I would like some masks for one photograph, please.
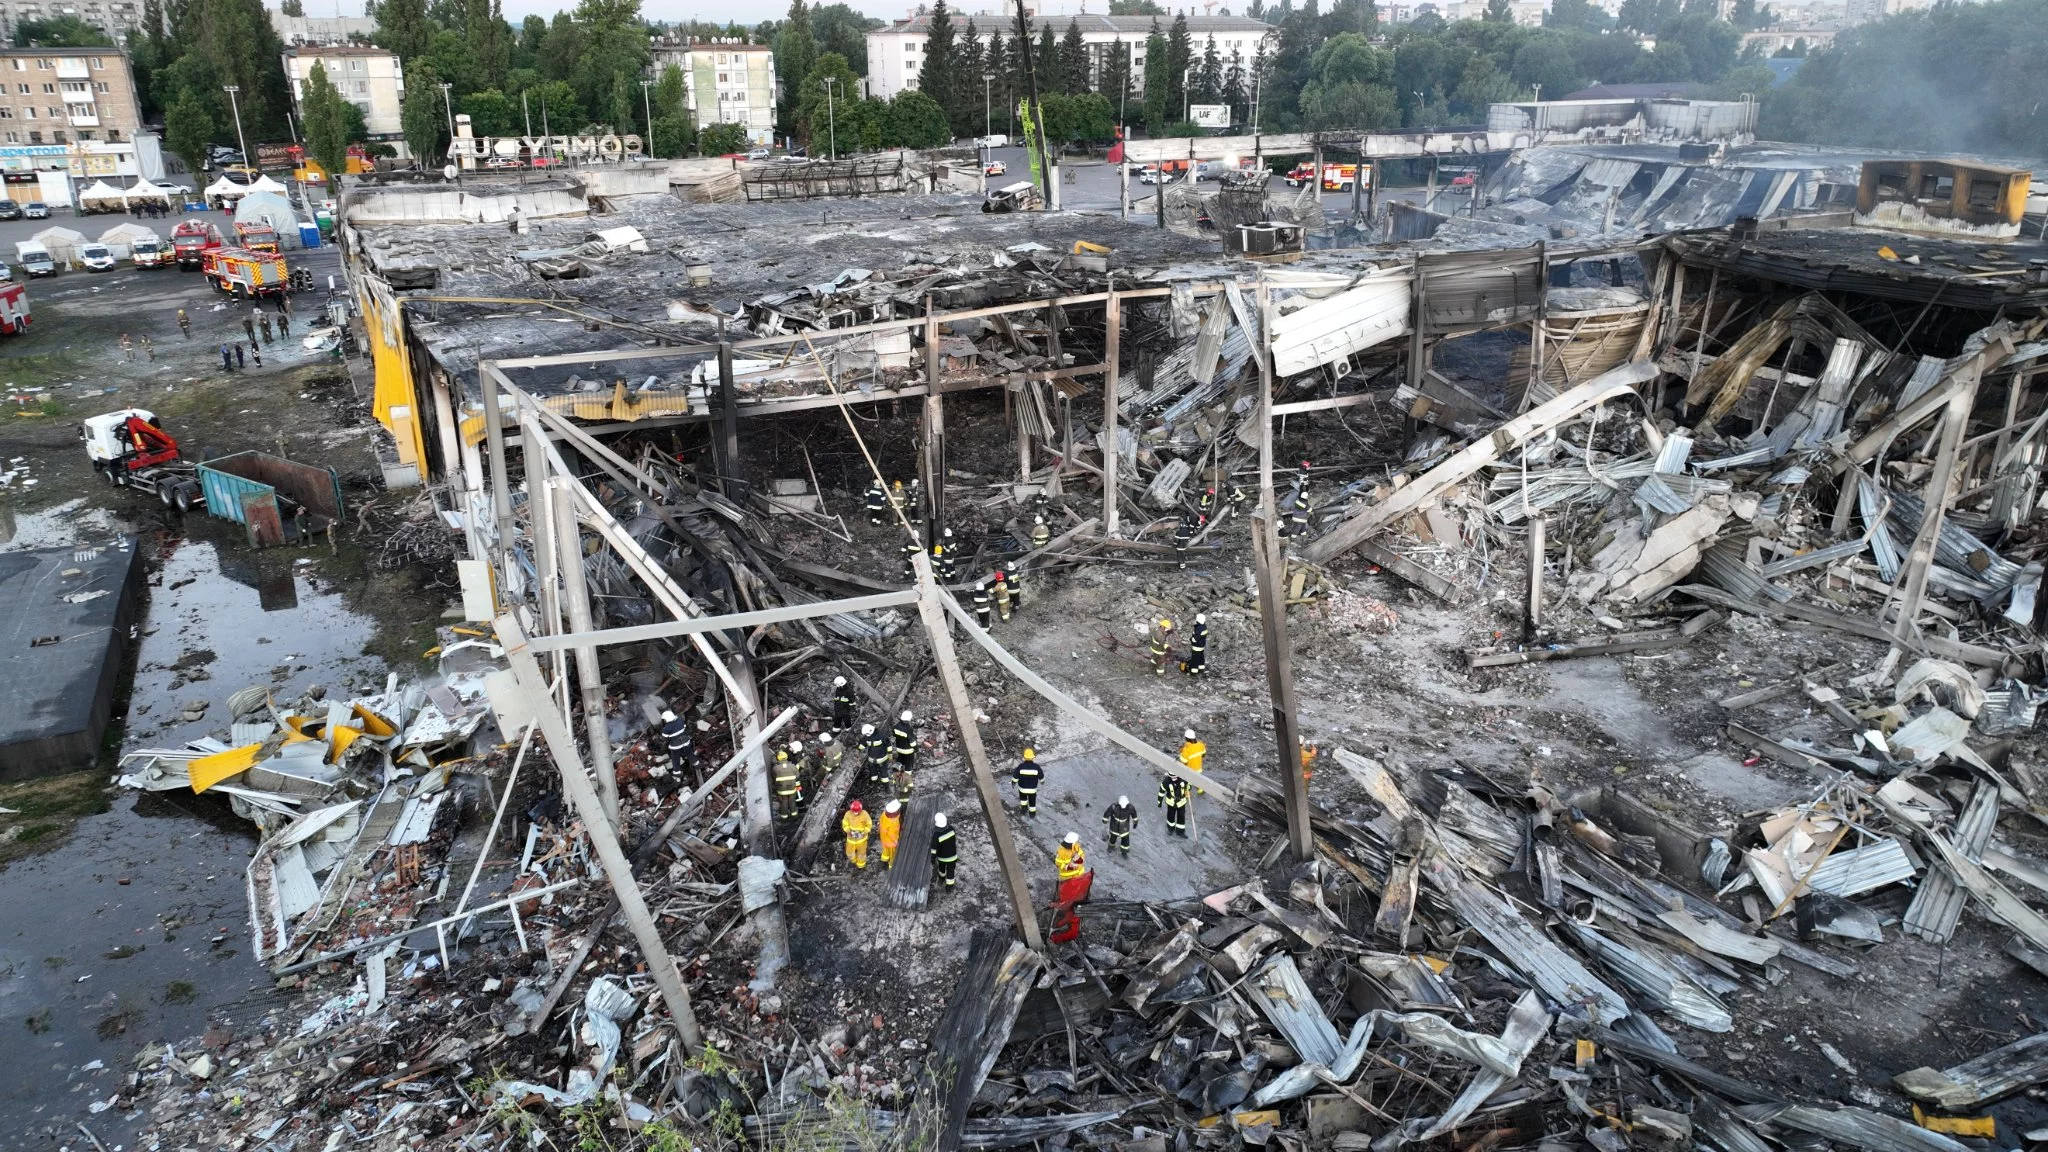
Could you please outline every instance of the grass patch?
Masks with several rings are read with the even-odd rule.
[[[190,1004],[196,1000],[197,990],[194,984],[187,981],[178,980],[169,982],[166,986],[163,998],[166,1004]]]

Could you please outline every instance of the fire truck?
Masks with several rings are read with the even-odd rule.
[[[183,221],[174,227],[172,233],[172,242],[177,263],[181,268],[200,267],[204,252],[224,247],[224,240],[217,226],[210,221],[194,218]]]
[[[225,247],[202,252],[201,268],[216,289],[237,297],[277,296],[289,288],[288,272],[285,261],[279,254],[254,252],[242,248]]]
[[[1321,188],[1326,191],[1349,191],[1360,176],[1358,164],[1326,162],[1323,166]],[[1291,187],[1299,187],[1315,179],[1315,165],[1311,162],[1302,162],[1287,174],[1284,181]],[[1366,177],[1370,188],[1370,174],[1368,170]]]
[[[0,335],[22,334],[28,327],[30,322],[30,307],[25,283],[0,281]]]
[[[247,223],[236,223],[235,228],[238,246],[252,251],[276,254],[281,250],[277,233],[273,227],[266,222],[256,221]]]

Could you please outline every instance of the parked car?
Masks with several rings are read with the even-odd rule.
[[[991,160],[985,167],[985,175],[993,177],[1005,175],[1007,170],[1005,162],[998,160]]]
[[[516,169],[525,166],[522,161],[514,157],[494,157],[485,161],[483,167],[487,169]]]
[[[89,272],[103,272],[112,270],[118,265],[108,245],[96,242],[90,242],[79,246],[78,257],[80,264]]]
[[[46,203],[39,201],[32,201],[26,205],[22,212],[25,219],[47,219],[50,215],[49,208]]]
[[[758,147],[748,151],[745,155],[746,159],[755,161],[768,159],[773,151],[767,147]]]
[[[23,213],[21,205],[10,199],[0,199],[0,220],[17,220],[22,218]]]
[[[1449,184],[1453,187],[1469,187],[1475,183],[1475,174],[1468,172],[1454,175]]]

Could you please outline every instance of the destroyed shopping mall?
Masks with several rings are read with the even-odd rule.
[[[906,159],[890,187],[718,182],[682,165],[521,184],[355,186],[341,202],[340,245],[372,359],[386,483],[424,487],[452,538],[466,623],[444,628],[433,674],[295,699],[236,691],[212,740],[126,753],[125,784],[219,795],[262,836],[247,869],[252,957],[279,988],[142,1053],[115,1102],[146,1149],[917,1148],[1657,1149],[1955,1152],[2048,1140],[2048,761],[2042,741],[2048,290],[2041,187],[2023,167],[1774,146],[1718,129],[1707,144],[1643,120],[1572,127],[1560,102],[1542,131],[1176,140],[1134,145],[1126,163],[1361,154],[1386,173],[1462,156],[1487,173],[1457,210],[1380,189],[1322,201],[1255,180],[1127,190],[1123,209],[985,211],[957,156]],[[1691,102],[1700,125],[1736,106]]]

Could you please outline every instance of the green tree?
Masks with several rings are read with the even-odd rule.
[[[539,53],[548,29],[546,18],[530,14],[523,18],[517,39],[513,48],[513,67],[518,68],[537,69]]]
[[[652,93],[653,114],[657,120],[664,117],[677,116],[687,119],[689,114],[687,96],[687,77],[679,65],[670,63],[662,69]]]
[[[1542,20],[1545,27],[1569,31],[1589,31],[1594,7],[1590,0],[1552,0],[1551,7]]]
[[[1042,103],[1043,119],[1048,140],[1060,144],[1111,140],[1115,127],[1113,111],[1106,97],[1099,93],[1090,92],[1077,95],[1057,94],[1045,97]]]
[[[427,0],[380,0],[377,6],[377,25],[372,35],[372,43],[396,54],[407,69],[424,58],[432,48],[433,28],[427,16]]]
[[[905,89],[889,101],[884,120],[884,147],[923,148],[937,148],[947,146],[953,138],[951,121],[943,107],[929,95],[920,90]]]
[[[1218,51],[1213,33],[1208,38],[1194,76],[1194,99],[1196,103],[1213,104],[1220,102],[1224,76],[1222,59]]]
[[[962,90],[956,110],[955,134],[959,136],[977,136],[992,129],[993,75],[987,71],[984,48],[975,21],[970,17],[962,31],[957,45],[958,83]],[[990,39],[1000,41],[1000,33],[994,33]]]
[[[1583,86],[1584,76],[1562,36],[1543,34],[1529,37],[1514,54],[1510,73],[1517,84],[1532,89],[1538,87],[1554,99]]]
[[[48,19],[21,20],[16,24],[13,41],[16,47],[66,47],[115,46],[115,40],[107,32],[72,15],[64,14]]]
[[[1740,49],[1741,33],[1730,23],[1716,19],[1712,15],[1695,12],[1682,15],[1666,23],[1658,32],[1658,44],[1660,51],[1668,42],[1682,46],[1690,63],[1690,75],[1661,76],[1657,79],[1691,80],[1703,83],[1716,83],[1734,66]]]
[[[657,107],[649,142],[652,155],[661,158],[673,158],[685,156],[696,147],[696,134],[693,122],[687,114],[665,114]]]
[[[208,147],[217,128],[209,103],[195,92],[185,91],[178,94],[165,110],[165,144],[185,162],[190,171],[198,174],[206,160]]]
[[[857,76],[866,76],[866,33],[883,26],[885,22],[859,12],[842,2],[812,8],[810,20],[820,53],[836,52],[845,57]]]
[[[776,75],[784,80],[784,96],[778,107],[778,131],[787,137],[800,134],[796,111],[798,103],[789,90],[789,79],[807,77],[820,51],[810,23],[810,12],[803,0],[792,0],[788,15],[776,33],[773,45]]]
[[[547,80],[569,82],[576,77],[579,63],[583,55],[585,40],[585,30],[569,12],[558,11],[554,16],[537,57],[540,72]]]
[[[1112,111],[1113,117],[1120,120],[1127,112],[1132,82],[1132,64],[1130,46],[1119,38],[1110,45],[1104,54],[1102,68],[1102,78],[1099,91]]]
[[[1510,0],[1488,0],[1487,4],[1482,17],[1485,21],[1495,23],[1513,23],[1513,15]]]
[[[1109,14],[1113,16],[1162,16],[1168,13],[1154,0],[1109,0]]]
[[[512,32],[502,16],[502,0],[464,0],[464,35],[469,51],[469,69],[464,77],[470,90],[502,89],[511,63]]]
[[[830,144],[840,112],[858,99],[859,88],[845,58],[836,53],[825,53],[819,57],[801,84],[797,94],[799,123],[807,127],[808,134],[805,138],[813,151]]]
[[[350,106],[329,80],[323,64],[316,61],[308,75],[300,102],[307,153],[329,174],[330,182],[345,169],[349,125],[345,110]]]
[[[703,156],[717,156],[745,152],[751,145],[744,125],[735,123],[716,123],[704,127],[698,134],[698,148]]]
[[[305,14],[302,0],[281,0],[279,11],[283,16],[296,18],[303,18]]]
[[[260,0],[187,0],[183,7],[174,9],[172,37],[180,57],[200,57],[217,84],[238,86],[237,98],[243,126],[251,140],[285,136],[284,116],[291,105],[282,66],[283,47]]]
[[[1058,43],[1050,21],[1042,24],[1035,45],[1032,64],[1039,93],[1043,96],[1064,91],[1064,75],[1060,65]]]
[[[526,105],[522,112],[522,124],[529,111],[535,127],[550,134],[571,134],[579,130],[588,120],[573,87],[564,81],[548,79],[524,91]],[[408,95],[412,87],[408,84]]]
[[[1058,53],[1062,90],[1069,94],[1081,94],[1092,90],[1088,53],[1076,19],[1071,17],[1060,43]]]
[[[474,135],[482,137],[500,137],[520,134],[524,121],[523,112],[518,102],[494,88],[466,95],[460,100],[459,110],[470,117]]]
[[[1241,49],[1233,45],[1231,56],[1223,73],[1223,81],[1219,94],[1221,99],[1231,110],[1232,124],[1239,123],[1249,97],[1245,67]]]
[[[409,151],[420,168],[437,169],[446,164],[448,140],[445,109],[438,76],[430,64],[420,64],[409,72],[401,110],[401,129]]]
[[[1158,136],[1167,122],[1169,103],[1169,87],[1167,78],[1168,56],[1165,37],[1158,33],[1156,20],[1146,46],[1143,84],[1144,98],[1143,109],[1148,135]]]
[[[928,21],[925,54],[920,70],[917,90],[925,94],[949,112],[961,103],[956,51],[955,32],[945,0],[936,0]]]
[[[1187,22],[1185,9],[1176,15],[1167,37],[1166,79],[1168,86],[1166,113],[1169,119],[1185,119],[1187,100],[1187,82],[1193,59],[1191,34]]]
[[[1395,74],[1391,54],[1375,50],[1362,34],[1347,32],[1328,39],[1317,51],[1311,61],[1312,77],[1300,96],[1301,113],[1307,126],[1314,130],[1353,129],[1369,130],[1397,126],[1402,119],[1391,82]]]

